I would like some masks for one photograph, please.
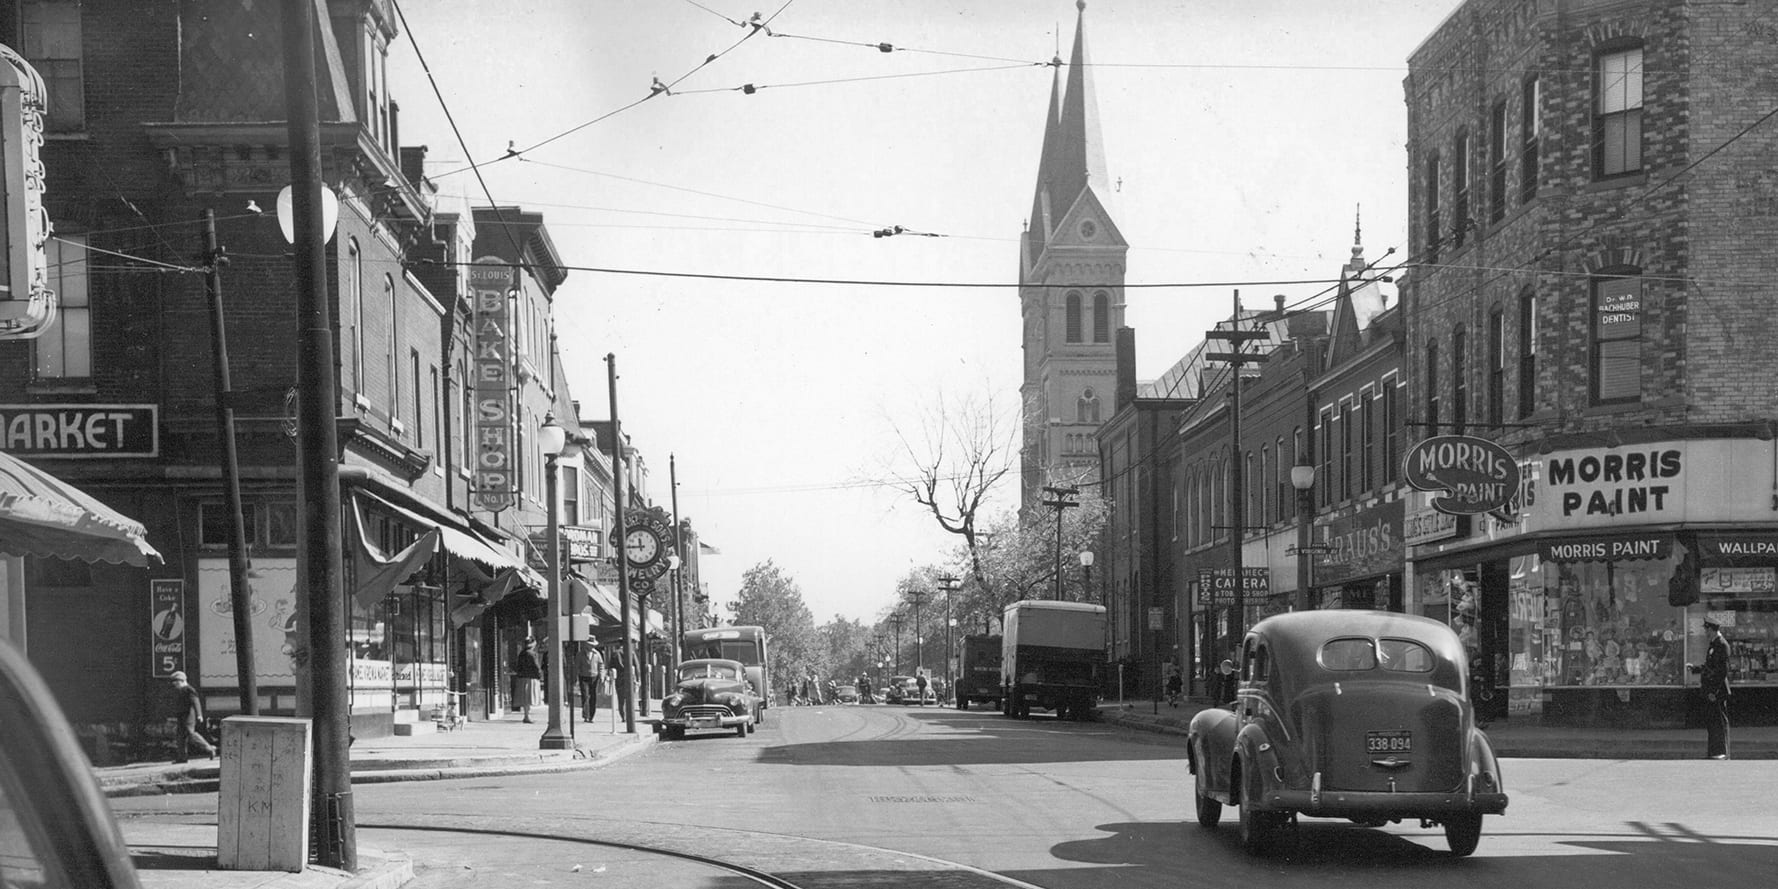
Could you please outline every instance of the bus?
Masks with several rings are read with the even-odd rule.
[[[720,658],[738,661],[746,668],[747,679],[761,700],[759,705],[762,711],[769,708],[772,697],[769,686],[769,666],[766,631],[760,626],[723,626],[685,631],[682,638],[682,653],[684,659],[707,658]]]

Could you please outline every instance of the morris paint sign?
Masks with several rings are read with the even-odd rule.
[[[1436,494],[1431,503],[1434,510],[1453,515],[1481,515],[1501,509],[1509,504],[1520,491],[1520,468],[1517,460],[1503,447],[1490,440],[1467,436],[1435,436],[1419,442],[1405,455],[1402,478],[1415,490]]]

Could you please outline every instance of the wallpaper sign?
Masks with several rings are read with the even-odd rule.
[[[475,333],[473,371],[476,410],[475,423],[476,433],[474,487],[479,508],[499,512],[513,505],[515,482],[513,430],[512,361],[509,327],[508,294],[513,282],[513,269],[495,259],[481,259],[468,270],[473,297]]]

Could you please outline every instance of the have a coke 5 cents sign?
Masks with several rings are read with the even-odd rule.
[[[1443,435],[1426,438],[1408,451],[1403,464],[1403,479],[1416,490],[1441,495],[1432,499],[1431,506],[1439,512],[1454,515],[1480,515],[1504,509],[1520,489],[1520,468],[1518,462],[1504,447],[1490,440],[1468,436]]]

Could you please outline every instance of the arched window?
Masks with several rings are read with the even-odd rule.
[[[1426,408],[1425,421],[1428,435],[1440,435],[1441,427],[1440,402],[1439,348],[1436,340],[1428,340],[1425,347],[1425,380]]]
[[[1093,343],[1110,343],[1110,333],[1109,296],[1101,291],[1093,296]]]
[[[1452,427],[1455,434],[1464,434],[1466,430],[1469,395],[1468,388],[1469,376],[1467,370],[1467,333],[1464,325],[1458,323],[1453,330],[1451,345],[1451,374],[1453,401],[1452,409]]]
[[[1077,292],[1071,292],[1066,295],[1065,306],[1065,342],[1070,343],[1077,343],[1082,342],[1082,303],[1081,294]]]
[[[1531,415],[1535,407],[1535,393],[1537,370],[1537,315],[1536,294],[1534,290],[1527,289],[1521,293],[1519,300],[1518,333],[1518,417],[1522,419]]]
[[[1077,401],[1077,423],[1100,423],[1099,401],[1093,388],[1089,387],[1083,390]]]
[[[347,237],[348,260],[345,265],[347,278],[342,289],[348,302],[344,315],[349,319],[347,341],[351,349],[350,363],[351,387],[354,393],[363,393],[364,340],[363,258],[356,237]]]
[[[383,304],[387,312],[392,332],[385,344],[385,367],[387,383],[387,409],[392,419],[398,419],[400,411],[399,373],[396,336],[392,333],[400,329],[399,315],[396,300],[396,288],[392,275],[385,274],[383,281]]]

